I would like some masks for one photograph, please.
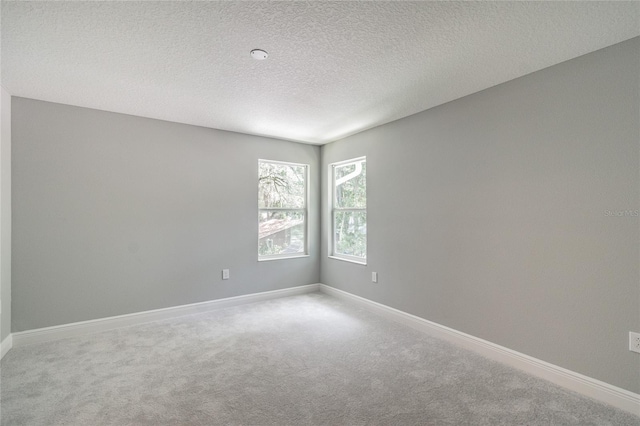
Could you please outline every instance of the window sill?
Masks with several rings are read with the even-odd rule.
[[[295,255],[287,256],[277,257],[259,258],[258,260],[259,262],[272,261],[289,259],[302,258],[306,258],[311,256],[307,254],[301,254],[299,255]]]
[[[360,261],[346,258],[334,256],[329,255],[328,258],[347,262],[365,266],[367,265],[366,260],[364,261]]]

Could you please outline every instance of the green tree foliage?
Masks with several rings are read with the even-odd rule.
[[[352,209],[366,209],[366,161],[361,161],[340,166],[336,166],[334,170],[335,186],[335,205],[337,209],[334,214],[335,231],[335,253],[365,258],[366,254],[366,210],[348,210]]]
[[[302,165],[294,165],[265,162],[259,162],[258,188],[259,220],[260,234],[266,233],[269,235],[259,239],[258,251],[260,256],[264,256],[280,254],[287,252],[299,252],[304,250],[304,213],[306,193],[306,167]],[[291,211],[283,211],[278,209],[300,209]],[[270,227],[273,231],[269,232]]]
[[[289,165],[273,163],[259,162],[259,208],[305,208],[305,166]]]

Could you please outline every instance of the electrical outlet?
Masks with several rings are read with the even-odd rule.
[[[230,278],[230,274],[229,269],[223,269],[222,272],[222,279],[224,280],[228,280]]]
[[[630,332],[629,333],[629,350],[635,352],[640,353],[640,333]]]

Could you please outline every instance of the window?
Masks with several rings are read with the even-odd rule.
[[[258,246],[258,260],[264,260],[302,256],[307,255],[307,197],[308,165],[263,160],[259,160],[258,197],[258,221],[259,225]]]
[[[366,200],[366,157],[356,159],[330,165],[331,186],[332,196],[331,200],[332,234],[330,255],[337,258],[362,263],[366,263],[367,243]]]

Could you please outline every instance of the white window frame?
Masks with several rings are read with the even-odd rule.
[[[355,158],[330,164],[328,173],[330,193],[329,195],[330,233],[328,244],[329,248],[329,258],[345,261],[363,265],[367,265],[367,258],[341,254],[335,252],[336,243],[335,238],[335,218],[337,212],[367,212],[367,207],[361,208],[341,208],[337,207],[335,177],[335,168],[354,163],[367,162],[366,156]],[[367,228],[367,254],[368,252],[368,226]]]
[[[262,212],[272,212],[276,211],[287,212],[302,212],[303,214],[304,243],[303,252],[295,253],[278,254],[270,255],[260,255],[258,252],[258,261],[267,261],[287,259],[304,257],[308,257],[309,253],[308,249],[309,245],[308,239],[309,233],[308,213],[309,195],[309,175],[310,165],[306,164],[264,159],[258,159],[258,174],[260,169],[260,163],[266,163],[291,166],[304,167],[305,172],[304,201],[304,208],[260,208],[258,198],[256,195],[256,201],[258,201],[258,219]],[[258,243],[259,241],[259,231],[258,233]]]

